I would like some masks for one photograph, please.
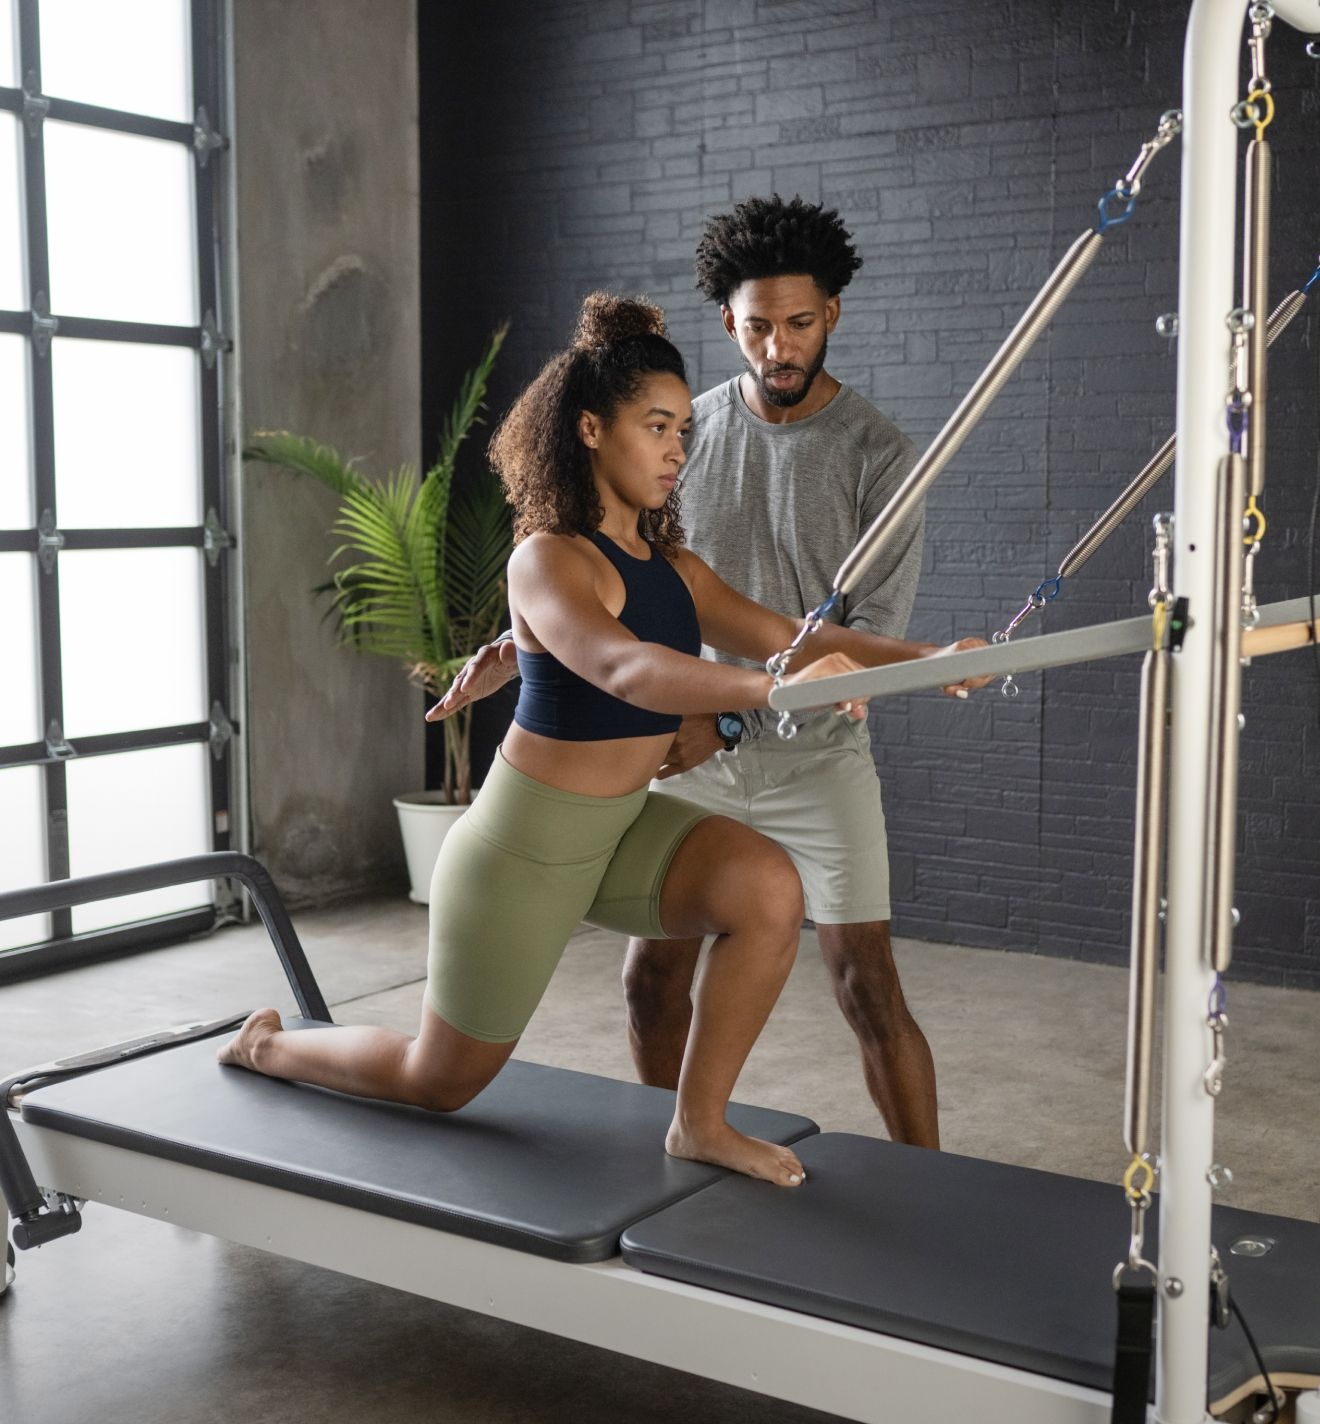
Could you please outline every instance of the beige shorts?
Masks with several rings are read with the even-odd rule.
[[[763,735],[728,752],[722,751],[692,771],[652,784],[652,790],[677,795],[713,813],[737,819],[779,843],[791,856],[801,876],[809,918],[820,925],[888,921],[891,915],[886,832],[879,783],[871,753],[867,725],[828,715],[807,721],[790,743],[778,739],[771,721]]]

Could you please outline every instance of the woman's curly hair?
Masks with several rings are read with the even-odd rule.
[[[646,375],[665,372],[688,380],[682,356],[667,338],[662,310],[644,298],[628,299],[596,291],[585,298],[571,347],[553,357],[516,401],[493,435],[488,454],[515,512],[515,539],[519,541],[533,533],[584,534],[598,530],[603,514],[578,426],[581,413],[589,410],[609,425],[621,405],[637,397]],[[677,487],[659,510],[642,510],[638,532],[670,560],[683,542]]]
[[[776,194],[769,198],[751,198],[735,206],[733,212],[710,218],[697,250],[695,267],[698,287],[708,299],[724,305],[744,281],[787,275],[809,275],[826,296],[837,296],[862,264],[837,211],[796,197],[786,202]]]

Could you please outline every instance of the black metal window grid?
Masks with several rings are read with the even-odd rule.
[[[228,613],[232,540],[222,412],[229,344],[222,330],[222,184],[228,144],[218,125],[224,118],[222,0],[190,0],[193,123],[178,122],[49,96],[42,92],[40,0],[18,0],[17,18],[20,88],[0,87],[0,111],[15,114],[20,122],[22,194],[0,194],[0,204],[23,200],[28,310],[0,310],[0,332],[28,337],[33,528],[0,529],[0,552],[24,551],[38,558],[36,606],[42,741],[0,747],[0,768],[40,767],[44,784],[47,876],[51,881],[71,875],[66,766],[73,759],[189,743],[208,744],[211,850],[231,850],[230,815],[236,721],[228,708],[230,673]],[[192,154],[199,325],[187,326],[93,318],[51,309],[50,248],[47,215],[45,124],[51,120],[177,143]],[[188,348],[200,353],[198,390],[203,523],[195,527],[61,528],[56,494],[54,394],[51,354],[53,337]],[[205,684],[208,721],[77,738],[73,746],[65,739],[59,607],[59,558],[63,551],[195,547],[203,552]],[[115,928],[75,934],[69,909],[53,911],[46,942],[0,953],[0,982],[137,949],[213,928],[225,907],[214,905]]]

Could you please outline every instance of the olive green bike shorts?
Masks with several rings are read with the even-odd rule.
[[[665,938],[659,915],[660,892],[672,858],[688,832],[709,813],[676,797],[655,795],[645,787],[622,797],[588,797],[548,787],[511,767],[500,753],[472,806],[446,835],[431,880],[427,1003],[446,1023],[475,1039],[503,1043],[520,1037],[543,994],[570,937],[582,921],[625,934],[649,938]]]

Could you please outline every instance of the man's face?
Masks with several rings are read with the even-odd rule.
[[[812,278],[805,275],[790,275],[748,280],[738,287],[721,310],[726,330],[735,341],[763,400],[772,406],[792,407],[806,398],[815,379],[824,366],[828,335],[833,331],[839,315],[839,298],[825,296]]]

